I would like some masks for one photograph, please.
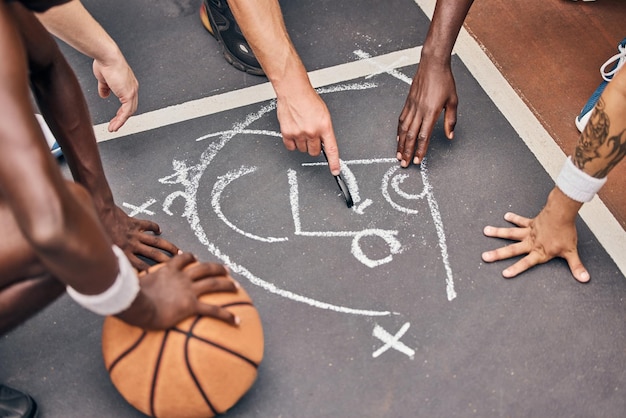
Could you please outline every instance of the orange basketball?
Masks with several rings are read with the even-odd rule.
[[[251,387],[257,376],[257,369],[263,359],[264,339],[260,317],[248,294],[241,287],[237,293],[222,292],[204,295],[200,298],[203,302],[227,308],[242,320],[238,328],[213,318],[197,316],[184,320],[174,327],[164,331],[148,331],[128,324],[112,316],[107,317],[104,322],[102,336],[102,345],[104,361],[114,386],[129,403],[145,414],[154,417],[209,417],[223,413],[233,406]]]

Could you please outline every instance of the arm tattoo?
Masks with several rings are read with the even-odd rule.
[[[613,167],[619,163],[626,154],[626,129],[614,136],[609,137],[610,120],[608,116],[605,112],[605,104],[601,97],[593,111],[589,121],[580,137],[577,145],[573,163],[582,170],[588,165],[597,167],[594,172],[589,174],[597,178],[601,178],[606,177]]]

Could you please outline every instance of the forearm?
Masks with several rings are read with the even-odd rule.
[[[626,153],[626,73],[623,69],[616,74],[611,82],[606,87],[594,109],[591,118],[580,136],[572,159],[575,165],[589,175],[596,178],[606,177],[609,173],[623,158]]]
[[[443,63],[449,63],[452,51],[459,32],[474,0],[438,0],[422,51],[422,57],[437,60]]]
[[[33,52],[30,61],[30,74],[32,89],[39,108],[62,148],[75,181],[86,187],[92,195],[98,209],[113,203],[112,193],[105,176],[90,118],[88,107],[79,84],[71,68],[51,39],[43,47],[35,42],[33,31],[23,32],[23,37]]]
[[[45,12],[37,14],[38,18],[48,31],[80,52],[107,65],[118,60],[123,56],[117,44],[85,8],[79,0],[74,0],[65,4],[52,8]]]
[[[28,51],[28,62],[49,56],[46,48],[49,35],[31,24],[37,20],[18,3],[12,3],[7,7],[3,1],[0,5],[0,52],[4,59],[0,61],[0,124],[0,150],[2,157],[0,168],[0,195],[10,209],[21,232],[39,259],[53,276],[84,291],[98,292],[106,288],[115,276],[116,266],[107,237],[94,214],[88,196],[81,202],[65,183],[45,144],[45,140],[34,117],[29,95],[25,52],[21,45],[36,46],[43,49]],[[21,33],[14,28],[19,26]],[[85,282],[85,276],[91,279]],[[25,39],[24,33],[30,34]]]
[[[278,97],[294,93],[303,89],[312,89],[306,70],[287,32],[278,1],[274,0],[229,0],[229,5],[245,37],[275,90]]]
[[[571,160],[567,160],[556,181],[556,186],[549,197],[547,206],[557,207],[566,212],[564,216],[576,214],[584,202],[590,201],[600,189],[606,180],[607,175],[623,158],[626,153],[626,72],[622,71],[617,73],[612,82],[608,84],[598,101],[594,109],[591,117],[580,137],[574,154]],[[551,201],[557,200],[559,204],[550,205]],[[573,223],[573,218],[569,216],[569,221]]]
[[[31,80],[38,105],[47,122],[62,148],[67,162],[75,181],[86,187],[91,193],[98,208],[112,204],[113,196],[105,176],[90,118],[89,112],[80,87],[69,66],[65,61],[59,60],[54,63],[54,68],[42,74],[32,75]],[[72,108],[71,112],[63,111]]]

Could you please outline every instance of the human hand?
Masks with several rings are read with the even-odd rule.
[[[339,175],[340,171],[339,153],[330,115],[326,105],[314,89],[310,88],[301,94],[291,94],[289,98],[278,98],[277,103],[277,114],[285,147],[291,151],[298,150],[302,152],[307,152],[312,156],[319,156],[323,143],[329,164],[329,169],[333,175]]]
[[[555,204],[555,194],[561,194],[557,198],[563,200],[564,195],[556,187],[552,192],[544,209],[533,219],[526,218],[509,212],[503,218],[517,226],[513,228],[500,228],[488,226],[483,229],[486,236],[507,239],[519,242],[491,251],[483,252],[482,259],[486,262],[493,262],[525,254],[527,255],[506,269],[502,273],[505,278],[512,278],[536,265],[544,263],[556,257],[561,257],[566,260],[574,278],[580,282],[588,282],[591,278],[580,260],[577,249],[577,233],[575,225],[575,216],[581,205],[571,200],[570,206]]]
[[[184,253],[173,257],[163,264],[155,265],[147,271],[139,274],[141,290],[137,299],[129,309],[118,315],[123,320],[133,325],[148,329],[166,329],[174,326],[184,319],[194,315],[200,315],[215,318],[235,326],[239,324],[239,318],[226,309],[219,306],[203,303],[198,299],[205,294],[219,292],[236,292],[240,286],[230,275],[228,271],[223,265],[215,263],[199,263],[191,253]]]
[[[109,132],[115,132],[121,127],[136,110],[138,105],[138,82],[132,70],[120,52],[118,57],[111,63],[107,65],[98,60],[94,60],[93,65],[93,72],[98,82],[98,91],[101,98],[108,98],[111,92],[119,99],[121,105],[117,112],[116,116],[111,120],[108,126]]]
[[[142,220],[130,217],[120,207],[114,206],[111,210],[100,212],[100,218],[106,230],[114,243],[124,251],[134,268],[141,271],[150,268],[149,264],[139,258],[141,256],[158,263],[163,263],[170,259],[170,255],[178,254],[180,251],[177,246],[166,240],[157,236],[161,234],[161,230],[158,224],[154,222],[146,220]]]
[[[427,57],[422,56],[422,60],[414,77],[403,109],[399,118],[397,133],[397,159],[401,161],[401,167],[408,167],[412,161],[416,164],[420,164],[426,154],[434,126],[442,111],[444,111],[444,131],[447,138],[452,141],[454,134],[454,128],[456,124],[458,99],[454,80],[449,61],[445,63],[435,63]]]

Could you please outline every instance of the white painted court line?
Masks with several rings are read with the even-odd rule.
[[[538,120],[487,56],[479,45],[463,27],[456,42],[454,51],[461,59],[470,72],[513,127],[548,173],[555,180],[564,162],[566,156],[543,127]],[[626,232],[597,195],[592,201],[584,205],[580,212],[582,218],[607,252],[615,262],[623,275],[626,275]],[[436,0],[414,0],[419,7],[432,19]]]
[[[224,111],[266,101],[276,97],[270,83],[266,82],[262,84],[224,93],[171,106],[131,117],[120,131],[112,133],[107,131],[108,122],[94,126],[97,140],[101,142],[205,116]],[[416,47],[366,59],[362,59],[352,62],[310,72],[309,77],[313,87],[317,88],[335,84],[380,73],[382,68],[393,69],[416,64],[419,60],[422,47]]]
[[[520,136],[534,155],[554,180],[561,168],[565,155],[525,104],[466,30],[462,28],[454,50],[477,81]],[[269,82],[258,85],[180,104],[133,116],[118,133],[109,133],[106,128],[108,123],[96,125],[94,129],[99,142],[121,137],[272,99],[276,97]],[[419,62],[421,46],[407,49],[318,70],[309,73],[309,77],[314,87],[322,87],[380,73],[384,68],[387,72],[400,67],[413,65]],[[597,196],[593,201],[585,204],[581,210],[580,215],[624,275],[626,275],[626,254],[623,249],[626,238],[626,233],[601,200]],[[417,5],[431,18],[436,0],[414,0]]]

